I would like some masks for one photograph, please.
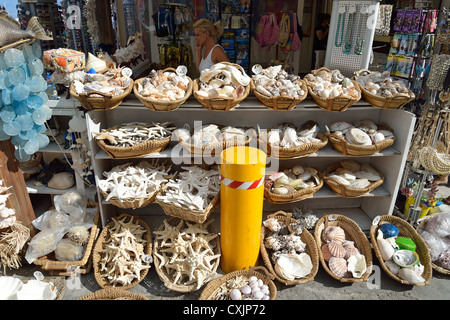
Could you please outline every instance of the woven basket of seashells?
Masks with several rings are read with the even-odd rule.
[[[322,266],[330,276],[339,281],[345,283],[362,282],[367,281],[372,271],[373,264],[371,247],[368,239],[356,222],[346,216],[340,215],[329,215],[327,214],[318,220],[315,226],[314,235],[315,240],[318,247],[319,257]]]
[[[94,277],[101,288],[114,287],[125,289],[129,289],[134,287],[142,281],[146,276],[150,267],[152,251],[152,236],[151,231],[146,222],[130,214],[122,214],[117,217],[113,217],[111,221],[103,228],[96,242],[93,253],[93,257]]]
[[[99,190],[104,199],[117,207],[124,209],[136,209],[145,207],[154,202],[156,197],[163,187],[173,176],[170,172],[172,166],[166,166],[165,163],[160,163],[157,159],[150,162],[144,160],[135,165],[128,163],[115,166],[109,171],[104,173],[105,179],[98,181]]]
[[[292,110],[295,106],[303,101],[307,96],[307,92],[308,92],[306,84],[299,76],[289,74],[284,70],[281,69],[282,65],[273,66],[263,69],[260,64],[255,64],[252,68],[253,74],[251,82],[251,91],[265,107],[275,110]]]
[[[292,214],[283,211],[279,211],[273,214],[268,215],[261,229],[261,240],[260,249],[263,260],[268,270],[277,280],[286,285],[295,285],[305,283],[313,280],[317,273],[319,268],[319,256],[316,243],[313,235],[296,220],[292,218]]]
[[[393,145],[395,141],[395,137],[391,128],[385,124],[376,124],[369,120],[363,120],[353,123],[343,122],[343,121],[332,123],[326,134],[334,149],[345,155],[356,156],[366,156],[381,152],[383,150]]]
[[[439,240],[435,239],[437,238],[444,239],[447,233],[448,232],[442,231],[445,229],[443,221],[448,222],[448,218],[450,215],[450,213],[446,212],[442,212],[427,216],[422,220],[420,222],[416,230],[422,237],[427,244],[430,249],[431,267],[436,271],[442,274],[450,275],[450,265],[448,257],[448,254],[450,251],[446,245],[445,250],[441,252],[437,249],[431,249],[427,241],[435,241],[435,248],[439,248],[436,244]]]
[[[67,261],[57,260],[54,252],[38,258],[33,261],[33,264],[41,266],[41,269],[48,271],[51,275],[66,276],[70,276],[70,267],[79,267],[80,274],[84,274],[90,271],[92,264],[92,259],[91,259],[95,241],[96,241],[100,233],[101,228],[99,208],[97,203],[93,202],[87,202],[87,208],[97,208],[97,212],[94,218],[94,222],[92,226],[89,230],[82,226],[77,227],[77,226],[71,228],[63,239],[68,239],[72,242],[83,246],[84,250],[84,254],[80,260],[72,261]],[[68,248],[74,250],[69,244]]]
[[[264,184],[264,196],[267,201],[276,204],[282,204],[293,203],[313,197],[315,193],[321,189],[323,185],[323,181],[320,177],[320,174],[317,168],[300,166],[299,164],[290,169],[287,169],[282,172],[277,172],[270,175]]]
[[[175,131],[175,135],[178,139],[179,144],[183,146],[189,153],[196,155],[201,155],[205,157],[219,155],[225,149],[232,147],[249,145],[252,140],[256,137],[256,131],[252,128],[244,128],[218,125],[214,124],[206,124],[199,128],[193,128],[190,132],[185,129],[178,129]]]
[[[149,299],[142,294],[133,292],[120,288],[111,287],[107,287],[83,296],[76,300],[86,300],[84,301],[91,300],[147,300]]]
[[[199,298],[199,300],[276,300],[277,288],[273,280],[274,279],[273,275],[268,272],[266,268],[259,266],[249,266],[249,270],[241,270],[233,271],[211,281],[206,285]]]
[[[154,243],[153,258],[155,269],[159,277],[167,288],[179,292],[192,292],[198,290],[215,276],[220,262],[221,250],[219,236],[212,219],[201,223],[193,223],[178,218],[172,217],[164,220],[156,232],[154,230],[155,238]]]
[[[303,80],[306,82],[309,94],[317,105],[324,110],[332,112],[342,112],[357,102],[361,99],[361,90],[359,86],[355,81],[343,76],[339,70],[333,70],[323,67],[316,70],[312,70],[310,74],[306,75]]]
[[[92,86],[89,82],[83,84],[78,81],[73,81],[70,86],[70,95],[81,102],[81,105],[88,110],[110,110],[115,108],[120,105],[123,101],[132,91],[134,82],[126,72],[126,76],[122,74],[122,70],[131,70],[128,68],[120,68],[116,69],[112,69],[103,74],[96,75],[96,77],[105,77],[106,80],[95,82],[103,84],[100,86]]]
[[[153,123],[151,124],[129,124],[121,126],[116,126],[106,129],[102,129],[100,133],[94,133],[95,139],[99,147],[103,150],[113,159],[124,159],[140,157],[153,153],[159,153],[167,148],[171,142],[172,132],[176,128],[170,123]]]
[[[326,170],[322,172],[321,177],[325,182],[334,192],[343,197],[357,197],[364,196],[383,184],[385,178],[383,174],[369,165],[367,164],[361,164],[358,162],[353,160],[345,159],[346,160],[341,160],[328,166]]]
[[[375,254],[378,259],[383,270],[393,279],[403,284],[421,286],[430,284],[432,276],[432,264],[429,247],[421,235],[404,219],[390,215],[376,216],[370,228],[370,238]],[[395,259],[394,254],[399,251],[399,243],[404,243],[410,248],[406,250],[413,251],[417,254],[418,260],[410,267],[402,267],[396,263],[408,261],[406,258],[403,261]]]
[[[316,122],[310,120],[304,123],[300,128],[296,128],[292,123],[282,123],[265,131],[259,132],[258,137],[262,148],[270,157],[282,159],[294,159],[304,157],[316,153],[328,144],[328,138],[323,134],[317,131],[318,130],[318,126]]]
[[[390,76],[384,77],[380,72],[373,72],[366,69],[362,69],[355,72],[353,78],[361,89],[361,93],[364,99],[371,105],[378,108],[387,109],[400,109],[410,102],[415,99],[415,95],[406,85],[401,82],[394,80]]]
[[[204,108],[214,111],[230,111],[239,105],[249,94],[251,89],[250,84],[251,78],[246,74],[244,69],[238,64],[226,62],[222,62],[214,65],[211,68],[202,70],[199,78],[193,81],[193,95]]]
[[[181,65],[176,68],[178,69],[170,68],[156,71],[152,70],[148,76],[135,80],[133,91],[136,97],[148,108],[153,111],[173,111],[179,108],[191,96],[193,89],[193,82],[191,78],[187,76],[187,68]]]

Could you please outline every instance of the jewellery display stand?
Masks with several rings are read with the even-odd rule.
[[[376,22],[376,18],[378,14],[379,1],[360,1],[348,0],[346,1],[333,1],[333,5],[332,10],[325,62],[325,68],[340,70],[342,74],[348,77],[353,76],[353,70],[368,69],[372,48],[372,44],[375,31]],[[358,43],[362,44],[358,48]],[[350,23],[350,29],[348,23]]]

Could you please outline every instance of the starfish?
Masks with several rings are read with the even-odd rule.
[[[165,246],[169,240],[171,241],[178,236],[178,235],[183,224],[183,220],[180,220],[179,224],[177,226],[173,226],[169,224],[167,220],[164,220],[164,230],[158,231],[153,232],[157,235],[156,240],[162,240],[160,244],[161,247]]]
[[[186,221],[186,223],[188,226],[189,227],[183,230],[186,234],[208,234],[209,232],[208,233],[206,226],[208,225],[203,225],[198,223],[194,224],[190,224],[190,223]]]

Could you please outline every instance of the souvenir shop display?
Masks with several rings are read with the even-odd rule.
[[[262,148],[272,157],[283,159],[293,159],[308,156],[316,153],[328,143],[328,139],[324,134],[320,133],[319,126],[317,122],[310,120],[303,123],[301,126],[297,127],[291,123],[282,123],[267,130],[260,131],[258,138],[262,143]]]
[[[322,178],[332,190],[341,196],[346,197],[360,197],[372,191],[383,183],[385,179],[383,174],[368,164],[360,163],[354,160],[348,159],[344,159],[328,166],[326,170],[322,172]]]
[[[282,65],[273,66],[263,69],[261,65],[257,64],[252,66],[253,75],[251,82],[252,93],[267,107],[276,110],[290,110],[307,97],[307,90],[305,82],[301,80],[299,76],[289,74],[284,70],[282,70]]]
[[[117,217],[113,217],[111,222],[103,228],[94,247],[93,255],[93,262],[95,279],[101,288],[114,287],[125,289],[133,288],[143,280],[151,267],[152,243],[152,234],[150,229],[146,222],[130,214],[122,214]]]
[[[136,122],[134,123],[128,123],[120,126],[116,126],[106,129],[102,129],[100,133],[93,133],[98,145],[102,149],[113,159],[124,159],[136,157],[141,157],[151,153],[158,153],[166,149],[170,143],[173,131],[177,128],[172,124],[167,122],[163,123],[153,123],[149,124]]]
[[[377,153],[391,146],[395,142],[395,137],[392,129],[383,124],[375,124],[372,120],[364,119],[354,123],[350,123],[345,121],[333,122],[330,127],[326,126],[327,131],[326,136],[331,143],[334,149],[345,155],[359,156],[370,155]]]
[[[417,229],[418,232],[422,237],[426,243],[430,251],[431,263],[433,270],[446,275],[450,274],[450,255],[449,257],[450,250],[449,245],[446,240],[446,236],[450,235],[449,231],[450,213],[441,212],[428,217],[421,221]]]
[[[250,85],[251,78],[246,73],[242,67],[234,63],[222,62],[213,65],[211,68],[202,70],[199,78],[194,80],[194,86],[193,93],[195,97],[202,106],[208,110],[229,111],[235,108],[249,95],[251,86]]]
[[[215,276],[218,268],[221,254],[219,235],[213,223],[213,220],[209,220],[202,223],[194,223],[173,217],[164,220],[162,225],[154,233],[156,236],[154,242],[153,255],[153,259],[156,271],[159,277],[166,287],[177,292],[190,292],[198,290]]]
[[[323,185],[323,180],[320,178],[318,169],[299,165],[293,167],[280,172],[276,172],[269,175],[264,184],[264,196],[267,201],[277,204],[282,204],[296,202],[312,197]]]
[[[431,279],[432,275],[432,270],[430,252],[425,241],[414,228],[407,222],[399,217],[384,215],[375,218],[370,229],[370,235],[371,241],[375,254],[379,261],[383,270],[388,274],[388,276],[402,284],[420,286],[427,285]]]
[[[318,271],[319,265],[319,257],[317,247],[314,238],[301,222],[293,218],[291,213],[287,213],[282,211],[279,211],[271,215],[268,215],[266,220],[263,221],[263,225],[261,231],[261,254],[265,264],[268,269],[275,278],[286,285],[294,285],[304,283],[313,280]]]
[[[322,266],[330,276],[339,281],[345,283],[350,283],[367,281],[372,271],[373,262],[372,259],[372,253],[369,240],[358,225],[351,219],[342,215],[326,215],[317,221],[314,231],[314,238],[318,247],[320,261]]]
[[[361,99],[361,90],[356,82],[345,76],[338,70],[331,70],[324,67],[312,71],[304,77],[310,95],[319,107],[331,112],[342,112]]]
[[[137,97],[145,106],[154,111],[171,111],[175,110],[187,100],[191,95],[193,88],[193,82],[190,77],[187,76],[187,69],[185,65],[180,65],[175,69],[171,68],[167,68],[163,70],[153,70],[144,78],[137,79],[133,89],[134,93]]]

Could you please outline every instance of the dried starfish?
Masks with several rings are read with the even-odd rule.
[[[173,238],[177,237],[184,222],[181,219],[177,226],[173,226],[169,224],[167,220],[164,220],[164,229],[160,231],[158,230],[153,233],[157,235],[156,240],[162,240],[160,244],[161,247],[165,246],[168,241],[173,239]]]

